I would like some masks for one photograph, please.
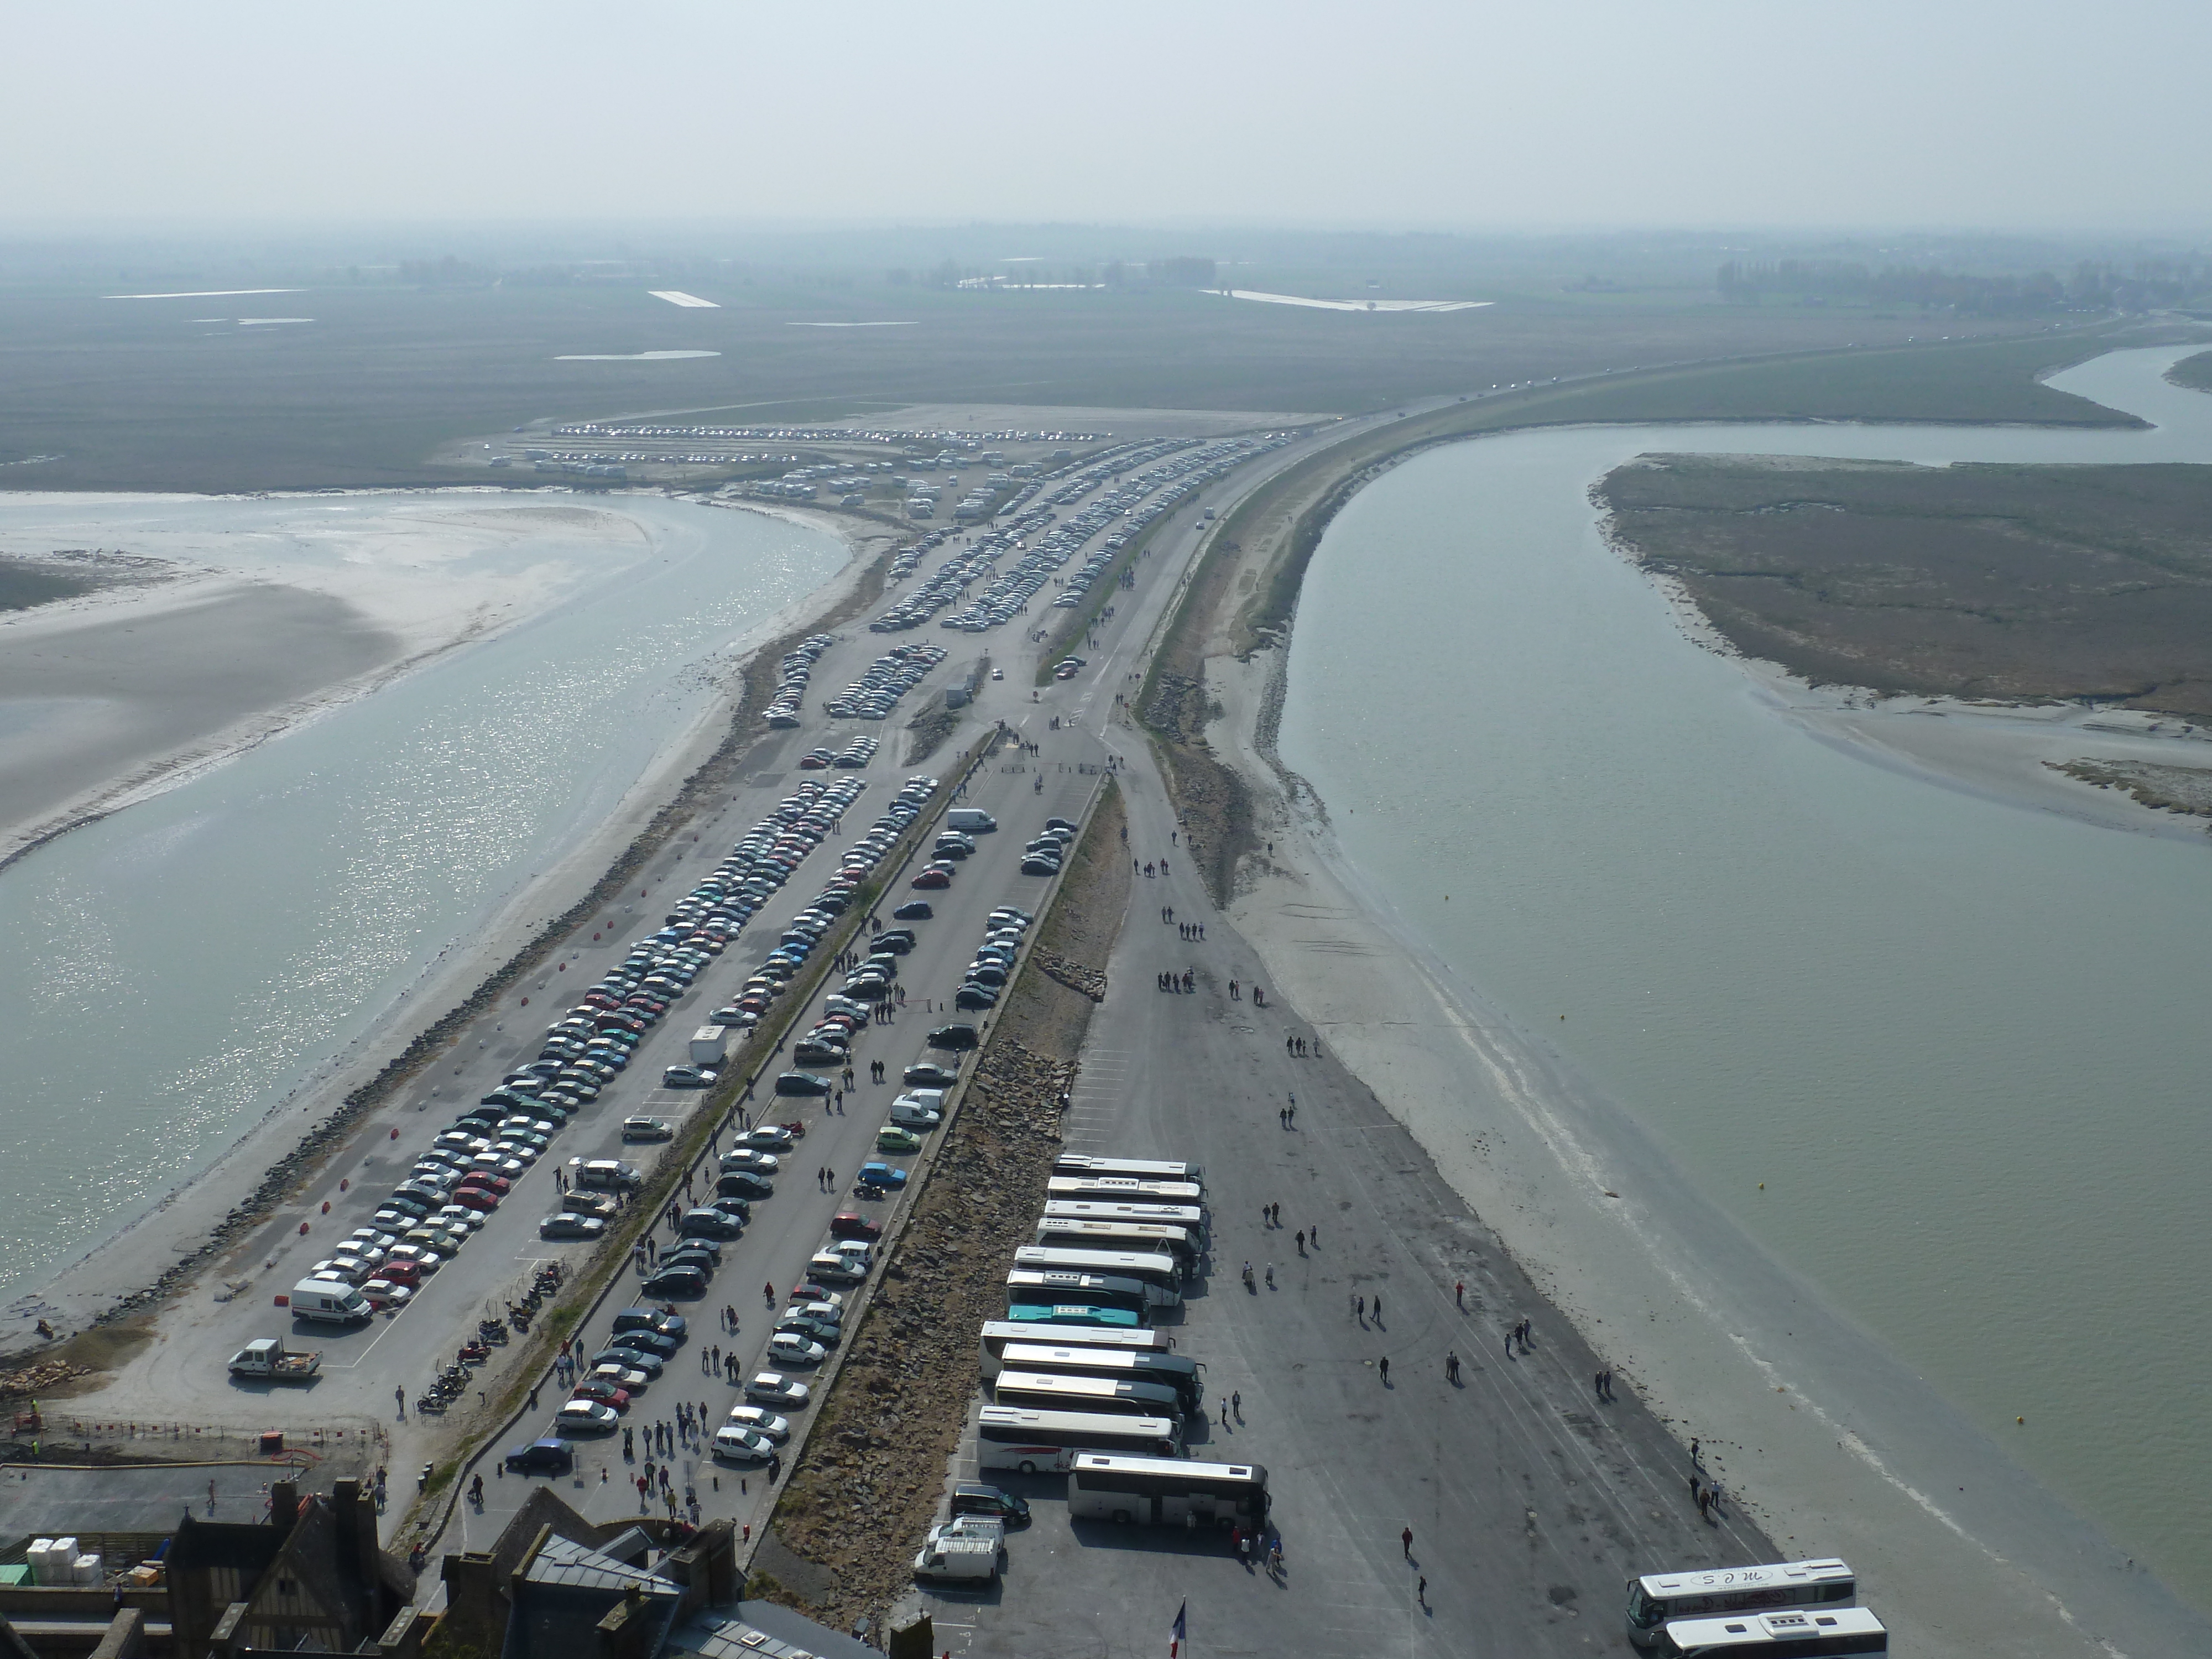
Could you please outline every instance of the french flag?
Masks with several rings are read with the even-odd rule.
[[[1180,1645],[1187,1638],[1187,1598],[1179,1609],[1172,1626],[1170,1659],[1177,1659]]]

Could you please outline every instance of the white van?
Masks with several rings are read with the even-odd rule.
[[[319,1322],[351,1323],[372,1319],[374,1310],[358,1289],[340,1280],[311,1279],[296,1283],[289,1297],[289,1308],[295,1317]]]
[[[992,815],[978,809],[953,807],[948,810],[944,819],[947,828],[965,832],[992,832],[998,829],[997,822]]]
[[[984,1538],[950,1538],[926,1546],[915,1559],[912,1570],[917,1580],[986,1584],[997,1577],[1000,1547]]]

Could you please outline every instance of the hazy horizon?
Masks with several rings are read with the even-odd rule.
[[[685,0],[617,17],[564,0],[531,8],[496,0],[459,10],[400,0],[372,14],[328,14],[245,0],[207,14],[132,5],[17,16],[18,84],[0,124],[20,159],[0,198],[17,234],[223,225],[682,223],[803,232],[855,224],[945,228],[995,222],[1575,235],[1601,228],[1836,230],[1881,227],[2185,235],[2212,224],[2193,161],[2212,148],[2199,67],[2212,53],[2212,12],[2172,0],[2122,0],[2086,33],[2071,9],[1969,0],[1935,11],[1882,0],[1844,15],[1732,0],[1686,0],[1663,9],[1577,0],[1532,15],[1503,6],[1397,0],[1351,12],[1302,0],[1068,15],[984,0],[953,0],[924,15],[864,1],[836,13],[721,9]]]

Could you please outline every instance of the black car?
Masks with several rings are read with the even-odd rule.
[[[617,1346],[652,1354],[665,1361],[672,1358],[678,1351],[680,1339],[677,1334],[666,1333],[655,1327],[646,1327],[632,1322],[627,1328],[618,1331],[615,1339]]]
[[[645,1280],[640,1286],[641,1293],[659,1297],[697,1298],[705,1295],[708,1286],[707,1274],[693,1265],[664,1265],[660,1270]]]
[[[708,1206],[735,1219],[741,1224],[749,1224],[750,1218],[750,1205],[745,1197],[725,1194],[715,1197]]]
[[[617,1314],[611,1328],[617,1337],[632,1331],[653,1331],[682,1342],[688,1332],[688,1323],[683,1317],[648,1307],[635,1306]]]
[[[956,1516],[970,1514],[997,1517],[1009,1525],[1025,1524],[1030,1519],[1029,1505],[1023,1498],[987,1483],[956,1483],[951,1498],[951,1513]]]
[[[715,1184],[718,1197],[742,1200],[759,1200],[771,1197],[775,1190],[770,1178],[747,1170],[729,1170],[720,1174]]]
[[[679,1218],[678,1235],[687,1242],[696,1239],[731,1240],[737,1238],[743,1231],[743,1221],[717,1208],[708,1207],[690,1209]]]
[[[909,1087],[950,1088],[958,1081],[957,1070],[929,1063],[918,1063],[907,1066],[902,1074],[902,1084]]]
[[[817,1038],[805,1038],[795,1043],[792,1050],[792,1057],[795,1064],[803,1066],[815,1066],[837,1067],[848,1063],[849,1053],[839,1045]]]
[[[981,1036],[977,1028],[971,1024],[954,1024],[938,1028],[929,1032],[927,1040],[927,1047],[946,1050],[971,1050],[978,1047]]]
[[[929,902],[922,900],[912,900],[900,905],[892,913],[895,920],[902,921],[928,920],[933,918],[933,908]]]
[[[963,984],[956,994],[954,1001],[956,1010],[965,1012],[987,1010],[994,1006],[998,999],[998,993],[991,988],[975,982]]]
[[[917,939],[912,930],[901,928],[884,931],[876,935],[869,941],[872,951],[886,951],[902,956],[910,952],[915,948]]]
[[[825,1097],[832,1093],[832,1086],[828,1080],[805,1072],[780,1073],[774,1085],[774,1093],[780,1097]]]
[[[505,1466],[511,1472],[524,1474],[560,1474],[567,1473],[574,1465],[574,1452],[567,1443],[558,1438],[542,1438],[511,1450],[505,1455]]]

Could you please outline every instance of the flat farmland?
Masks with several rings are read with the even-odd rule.
[[[20,290],[0,298],[0,481],[15,489],[232,490],[409,485],[484,479],[484,473],[430,461],[441,447],[535,420],[713,409],[722,420],[809,421],[929,404],[1349,412],[1532,380],[1747,354],[1806,352],[1900,340],[1929,326],[1916,319],[1724,307],[1715,302],[1621,307],[1559,296],[1507,298],[1480,310],[1441,314],[1368,314],[1244,303],[1191,290],[963,291],[878,283],[845,289],[690,283],[714,308],[678,307],[653,297],[637,285],[341,285],[258,295],[148,299]],[[712,356],[623,362],[644,352],[714,352]]]

